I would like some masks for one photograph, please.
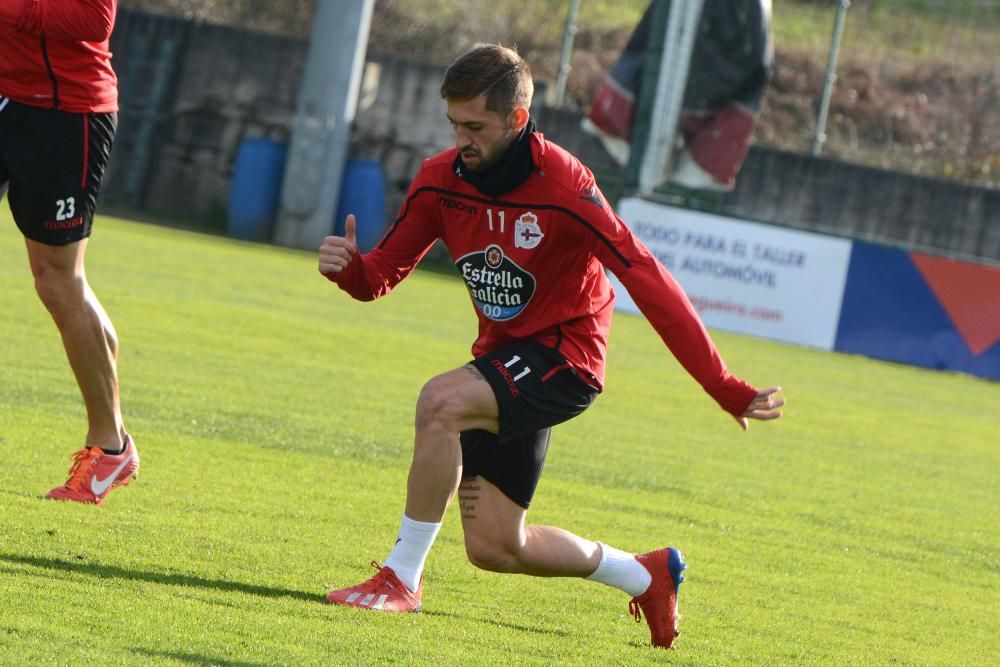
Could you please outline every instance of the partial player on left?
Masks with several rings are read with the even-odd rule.
[[[126,484],[137,475],[139,459],[133,440],[125,428],[120,407],[117,366],[118,340],[113,324],[86,280],[84,261],[102,179],[116,133],[118,104],[117,79],[111,64],[109,41],[116,14],[116,0],[83,0],[76,2],[37,0],[29,2],[0,2],[0,198],[6,195],[16,224],[24,237],[36,292],[55,322],[86,407],[89,427],[81,450],[75,453],[68,481],[48,493],[48,498],[100,505],[113,489]]]

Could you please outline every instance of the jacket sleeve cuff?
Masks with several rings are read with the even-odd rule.
[[[744,413],[756,396],[759,390],[735,376],[730,375],[722,384],[707,391],[724,410],[735,417],[739,417]]]

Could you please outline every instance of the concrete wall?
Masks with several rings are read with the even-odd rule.
[[[916,176],[756,146],[751,151],[738,178],[735,192],[719,198],[719,210],[736,216],[860,239],[887,241],[915,250],[930,250],[961,257],[979,257],[1000,260],[1000,190],[981,188],[955,182]]]
[[[103,201],[112,208],[135,210],[221,227],[224,222],[234,158],[245,136],[261,136],[287,141],[306,52],[305,42],[121,9],[112,41],[113,62],[120,79],[119,130],[102,194]]]
[[[306,53],[303,41],[121,10],[111,47],[121,83],[120,128],[102,197],[108,207],[164,215],[223,229],[233,162],[242,139],[252,135],[287,140]],[[754,146],[731,194],[700,197],[696,205],[727,215],[960,256],[976,256],[1000,261],[1000,192]],[[379,159],[387,172],[387,221],[394,216],[422,159],[451,145],[452,137],[438,93],[443,67],[369,55],[352,140],[352,156]],[[533,111],[541,131],[579,156],[592,168],[609,199],[620,195],[623,175],[596,140],[580,131],[580,113],[537,106]]]
[[[386,199],[387,221],[392,219],[399,210],[410,182],[424,159],[450,146],[453,139],[450,127],[444,116],[444,104],[438,93],[443,70],[439,67],[370,55],[366,65],[352,139],[352,157],[379,159],[385,169],[387,186]]]

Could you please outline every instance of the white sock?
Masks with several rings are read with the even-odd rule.
[[[413,592],[417,590],[427,557],[442,524],[413,521],[404,514],[396,543],[383,565],[392,569],[403,584]]]
[[[646,568],[636,560],[634,555],[598,542],[602,551],[600,563],[597,568],[587,579],[605,584],[619,589],[634,597],[642,595],[649,587],[652,581],[652,577]]]

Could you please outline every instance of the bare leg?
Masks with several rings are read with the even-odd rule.
[[[420,522],[439,523],[458,485],[461,473],[462,460],[459,432],[471,429],[485,429],[496,433],[498,412],[495,397],[489,385],[471,365],[435,377],[425,385],[418,400],[416,412],[414,451],[407,484],[406,516]]]
[[[597,543],[583,538],[558,527],[538,525],[525,525],[526,511],[504,495],[497,487],[480,477],[462,479],[459,489],[466,549],[471,562],[478,567],[491,571],[549,577],[587,577],[596,570],[601,560],[601,548]]]
[[[64,246],[50,246],[26,239],[27,250],[37,293],[51,315],[61,335],[68,359],[81,391],[88,415],[88,431],[85,446],[96,446],[110,450],[122,449],[125,435],[120,409],[117,370],[118,342],[112,323],[87,282],[84,269],[84,261],[87,239]]]

